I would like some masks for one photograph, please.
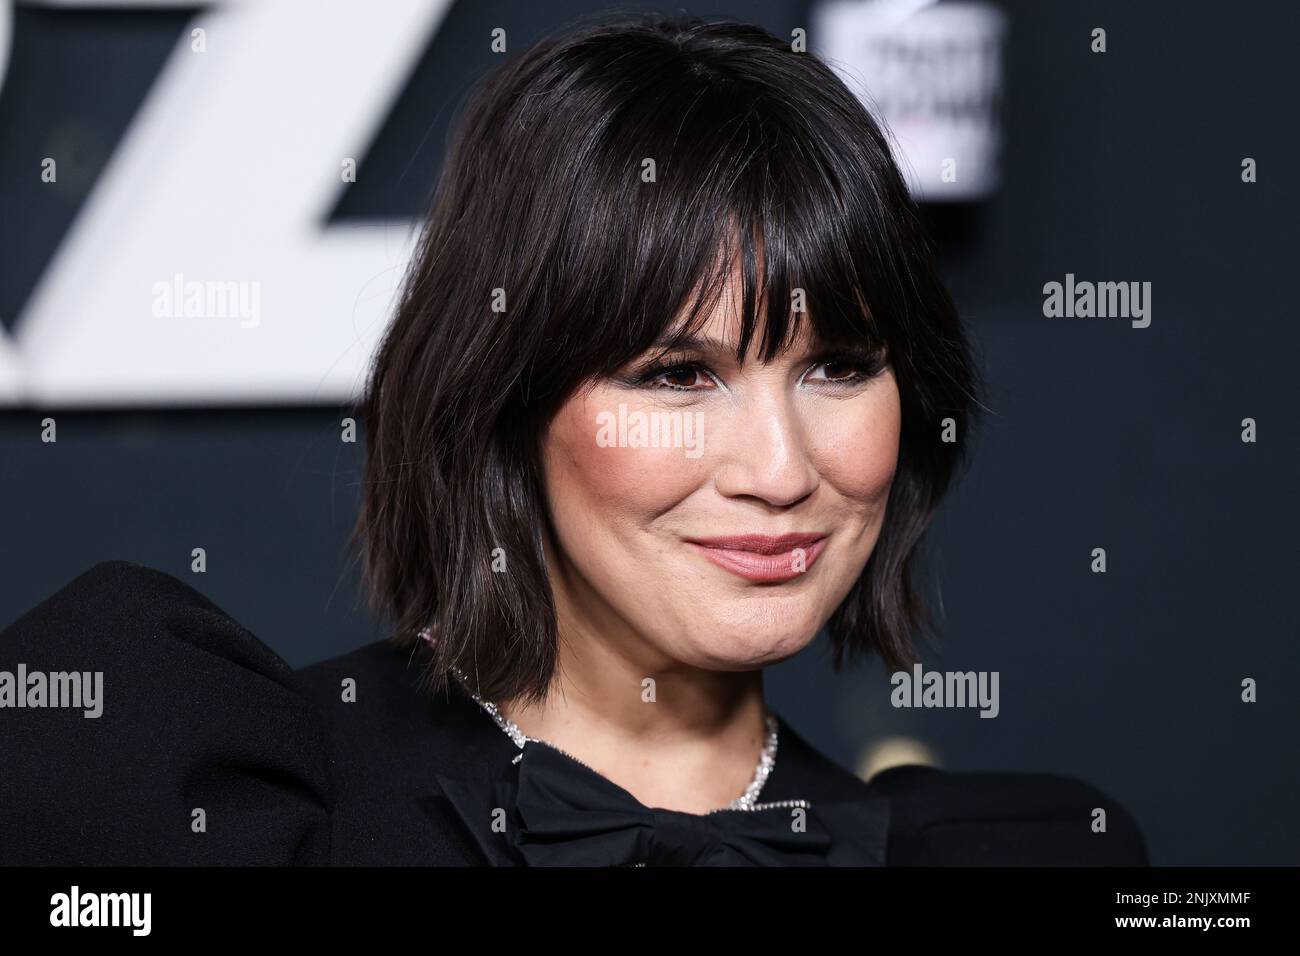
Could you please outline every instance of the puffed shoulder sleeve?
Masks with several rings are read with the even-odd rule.
[[[1087,783],[1073,777],[1042,773],[992,773],[954,772],[910,764],[886,770],[870,779],[871,785],[890,799],[893,812],[886,862],[892,865],[1093,866],[1149,866],[1146,846],[1137,821],[1124,806]]]
[[[290,667],[229,615],[176,577],[138,564],[115,560],[93,566],[0,633],[0,864],[123,865],[305,865],[328,862],[330,789],[324,739],[317,712],[299,691]]]

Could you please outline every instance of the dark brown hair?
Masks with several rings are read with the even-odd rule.
[[[763,362],[779,354],[806,319],[821,342],[885,349],[903,401],[899,460],[879,541],[859,580],[827,623],[837,672],[847,656],[874,648],[891,668],[910,666],[926,612],[913,583],[916,547],[959,464],[975,408],[975,376],[958,313],[939,277],[928,238],[881,130],[855,96],[825,64],[756,26],[652,15],[542,40],[488,76],[474,92],[457,126],[397,311],[378,350],[358,412],[368,434],[364,494],[353,543],[361,546],[369,601],[396,626],[391,639],[406,646],[428,625],[435,633],[426,678],[438,690],[454,664],[470,674],[487,700],[542,699],[550,683],[557,657],[557,627],[542,541],[552,531],[539,468],[539,438],[556,412],[582,383],[611,374],[647,351],[667,331],[688,334],[708,314],[735,262],[743,275],[742,358],[757,334]],[[807,312],[768,309],[760,322],[758,303],[790,302],[792,289],[803,288]],[[941,440],[944,418],[954,421],[958,442]],[[508,557],[508,573],[492,573],[497,548]],[[504,290],[506,312],[493,311],[494,290]],[[646,158],[654,161],[654,181],[643,179]]]

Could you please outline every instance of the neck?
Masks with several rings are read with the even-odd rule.
[[[556,588],[560,628],[558,665],[545,701],[532,705],[498,702],[499,711],[529,736],[544,740],[583,762],[648,806],[699,814],[723,807],[742,794],[752,780],[767,736],[761,670],[725,672],[692,667],[665,655],[608,610],[602,613],[587,606],[578,611],[568,594]]]

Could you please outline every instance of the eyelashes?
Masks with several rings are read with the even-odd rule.
[[[630,386],[652,390],[691,393],[711,389],[718,376],[704,362],[684,355],[676,356],[670,355],[636,371],[627,381]],[[862,351],[840,351],[823,354],[814,360],[805,371],[803,381],[812,372],[825,367],[825,377],[811,380],[825,387],[836,388],[857,387],[877,377],[889,366],[883,348],[873,353]]]

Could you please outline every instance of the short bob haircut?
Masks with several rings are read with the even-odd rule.
[[[553,531],[540,471],[540,440],[554,414],[581,385],[616,373],[667,334],[695,332],[709,314],[738,255],[743,283],[738,361],[756,337],[762,362],[781,353],[806,318],[822,344],[882,348],[896,375],[902,406],[899,460],[879,540],[859,579],[827,623],[837,673],[846,658],[873,649],[892,670],[915,663],[914,637],[930,619],[914,585],[914,553],[963,456],[978,401],[968,343],[915,206],[881,130],[858,99],[824,63],[754,25],[652,15],[577,30],[536,43],[479,82],[461,114],[394,318],[381,343],[356,410],[367,434],[364,490],[352,544],[360,548],[368,600],[395,628],[389,640],[413,648],[430,627],[425,686],[439,691],[453,666],[463,670],[486,700],[544,700],[557,663],[557,625],[543,542]],[[757,302],[793,304],[759,316]],[[794,308],[793,289],[804,289],[805,310]],[[493,559],[505,555],[507,572],[494,574]]]

